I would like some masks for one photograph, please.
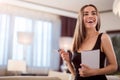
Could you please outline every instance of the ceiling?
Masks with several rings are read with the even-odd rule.
[[[81,7],[82,6],[86,4],[92,4],[96,5],[99,10],[102,11],[111,10],[112,9],[113,1],[115,0],[22,0],[20,1],[24,1],[38,5],[41,5],[50,7],[59,9],[68,11],[73,12],[78,12]]]
[[[88,4],[93,4],[97,7],[100,12],[103,12],[112,11],[113,1],[115,0],[10,0],[12,1],[6,0],[6,3],[15,4],[13,5],[21,6],[34,9],[47,12],[60,15],[72,17],[76,17],[78,12],[83,5]]]

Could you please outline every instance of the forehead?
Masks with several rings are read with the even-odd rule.
[[[96,11],[96,9],[95,8],[91,6],[86,6],[88,7],[85,7],[83,11],[85,12],[88,11],[86,12],[91,11]]]

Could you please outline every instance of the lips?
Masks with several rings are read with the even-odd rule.
[[[87,23],[93,23],[95,21],[91,20],[88,20]]]
[[[87,23],[94,23],[95,21],[95,19],[87,19]]]

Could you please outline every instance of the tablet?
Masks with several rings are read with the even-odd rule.
[[[97,50],[93,50],[81,51],[81,63],[86,65],[90,67],[91,68],[97,68],[98,69],[99,68],[100,60],[100,50],[98,48]]]

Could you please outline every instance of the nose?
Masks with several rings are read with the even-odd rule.
[[[88,16],[89,17],[93,17],[93,16],[90,12]]]

